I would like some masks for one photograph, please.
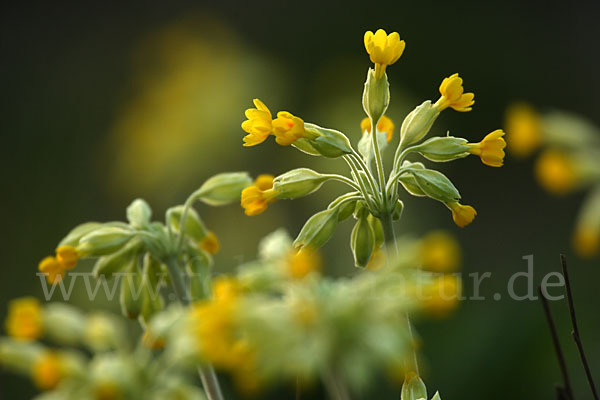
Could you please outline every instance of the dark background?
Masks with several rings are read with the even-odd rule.
[[[8,299],[28,294],[42,295],[35,267],[69,229],[82,221],[124,219],[124,209],[134,197],[144,197],[153,207],[157,219],[215,172],[238,170],[278,173],[303,165],[324,171],[344,171],[342,162],[323,162],[270,142],[252,149],[242,149],[240,124],[252,98],[259,97],[274,110],[286,109],[308,121],[343,130],[357,140],[362,113],[360,99],[365,73],[370,64],[362,43],[363,32],[381,27],[398,32],[408,45],[400,61],[387,70],[393,90],[389,115],[399,126],[403,116],[424,99],[437,99],[440,79],[458,71],[477,98],[472,113],[445,112],[435,125],[434,134],[452,133],[475,141],[503,124],[504,108],[515,100],[526,100],[539,107],[575,111],[598,123],[600,11],[596,3],[496,1],[429,2],[308,2],[99,2],[93,3],[25,2],[3,5],[0,15],[1,162],[2,190],[0,213],[2,217],[0,319],[5,318]],[[584,261],[571,254],[570,235],[583,193],[561,198],[550,197],[533,181],[532,160],[517,161],[508,156],[502,169],[486,168],[475,157],[440,166],[460,189],[465,203],[474,205],[479,214],[473,225],[461,230],[453,225],[448,211],[433,201],[408,199],[400,231],[418,234],[445,227],[457,236],[464,250],[464,273],[491,271],[494,277],[481,286],[485,301],[467,301],[450,319],[417,323],[424,345],[427,386],[441,391],[443,399],[551,399],[560,376],[539,302],[508,300],[505,285],[512,274],[526,269],[525,255],[534,254],[536,285],[547,272],[559,270],[558,253],[565,252],[569,258],[581,330],[596,377],[600,371],[600,320],[597,291],[600,267],[597,259]],[[222,250],[217,258],[218,272],[230,270],[239,260],[253,258],[259,237],[283,225],[295,236],[307,217],[324,206],[341,189],[334,184],[307,199],[274,204],[264,216],[245,218],[240,207],[200,208],[201,215],[222,240]],[[553,304],[578,397],[590,398],[571,338],[565,303]],[[324,249],[329,259],[328,273],[353,273],[347,242],[351,227],[345,224]],[[0,399],[31,397],[33,392],[27,380],[0,371]],[[93,305],[76,295],[71,301],[87,309]],[[491,296],[497,292],[505,295],[497,302]],[[105,304],[117,312],[118,304]],[[464,282],[468,294],[473,284]]]

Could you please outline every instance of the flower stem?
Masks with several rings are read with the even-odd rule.
[[[322,373],[322,379],[331,400],[351,400],[347,389],[341,380],[335,375],[333,371],[327,370]]]
[[[386,247],[389,248],[391,247],[394,255],[398,256],[398,250],[396,241],[396,237],[391,214],[388,213],[381,216],[380,219],[383,228]],[[405,315],[407,323],[407,328],[412,345],[412,362],[407,367],[407,372],[413,371],[419,376],[418,357],[415,346],[415,339],[412,330],[412,326],[408,312]]]
[[[179,262],[175,256],[171,256],[164,260],[173,284],[173,288],[180,303],[185,306],[189,305],[190,301],[185,287],[185,283],[179,267]],[[212,366],[207,364],[208,365],[199,366],[198,370],[206,395],[209,400],[224,400],[217,376]]]

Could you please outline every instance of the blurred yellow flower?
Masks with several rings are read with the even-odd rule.
[[[506,116],[505,125],[510,152],[517,157],[525,157],[529,155],[540,145],[541,139],[541,122],[539,117],[533,108],[526,104],[516,104],[508,108]]]
[[[166,342],[164,338],[159,336],[157,336],[152,333],[148,330],[146,330],[142,338],[142,344],[148,348],[155,350],[161,349],[165,347]]]
[[[212,286],[212,290],[214,298],[218,301],[235,301],[240,294],[242,290],[240,283],[235,278],[226,276],[219,276],[213,281]]]
[[[424,300],[423,305],[425,310],[430,313],[437,316],[443,316],[456,308],[460,299],[461,291],[461,281],[459,277],[450,274],[446,274],[442,276],[436,277],[433,282],[424,289],[423,294]]]
[[[60,355],[53,352],[47,351],[42,354],[34,363],[31,372],[33,381],[38,388],[42,390],[50,390],[55,388],[63,377],[64,376],[63,365]]]
[[[428,234],[421,239],[419,247],[419,253],[422,269],[433,272],[450,272],[454,271],[459,267],[461,259],[461,249],[456,239],[449,233],[442,231],[435,231]]]
[[[273,122],[273,133],[276,137],[276,141],[279,145],[286,146],[291,144],[305,135],[304,122],[301,118],[297,117],[286,111],[279,111],[277,117]]]
[[[577,227],[574,234],[573,241],[574,248],[577,253],[581,257],[586,258],[590,258],[597,254],[600,247],[600,235],[597,229],[589,227],[581,226],[583,227]]]
[[[477,214],[476,210],[471,206],[463,205],[458,202],[452,202],[450,203],[446,203],[446,206],[451,210],[452,214],[452,218],[456,225],[462,228],[470,224],[473,220]]]
[[[401,56],[405,48],[405,41],[400,39],[398,32],[393,32],[388,35],[384,29],[378,29],[375,34],[371,31],[367,31],[364,36],[364,44],[371,61],[375,64],[375,76],[377,79],[381,79],[385,73],[386,67],[395,63]]]
[[[449,107],[450,107],[459,112],[466,112],[471,110],[471,107],[474,103],[474,93],[464,93],[463,82],[462,78],[460,78],[458,72],[449,77],[445,78],[440,85],[439,89],[441,96],[436,103],[440,112],[441,111]]]
[[[243,138],[244,146],[253,146],[264,142],[273,131],[272,122],[272,116],[270,111],[265,104],[258,99],[254,99],[253,101],[256,108],[247,109],[245,113],[247,120],[242,123],[242,129],[249,134]]]
[[[380,269],[385,263],[386,258],[385,256],[385,252],[379,248],[373,251],[366,267],[367,270],[375,271]]]
[[[483,163],[486,165],[494,167],[500,167],[503,165],[503,161],[505,154],[503,149],[506,147],[506,143],[502,136],[505,135],[503,131],[499,129],[492,132],[485,136],[485,137],[481,142],[477,143],[469,144],[469,152],[480,157]]]
[[[68,245],[59,246],[56,250],[56,258],[62,265],[66,270],[71,269],[75,267],[79,259],[79,254],[76,249],[72,246]]]
[[[201,249],[211,254],[215,254],[219,251],[220,247],[220,243],[217,237],[214,232],[208,231],[207,235],[203,237],[199,245]]]
[[[321,270],[322,262],[320,255],[316,250],[304,247],[299,250],[292,250],[289,256],[287,264],[290,277],[294,279],[301,279],[313,272],[317,272]]]
[[[257,215],[265,211],[270,203],[275,202],[278,192],[272,188],[274,177],[270,175],[264,175],[260,175],[255,181],[253,185],[244,189],[241,194],[241,205],[244,209],[246,215],[250,216]]]
[[[40,338],[43,334],[42,308],[38,300],[32,297],[26,297],[13,300],[9,304],[7,318],[5,322],[5,326],[8,334],[16,339],[24,340],[28,341]]]
[[[573,189],[577,182],[577,175],[572,161],[561,151],[551,149],[544,152],[537,160],[535,166],[535,171],[537,179],[541,186],[550,192],[557,195],[564,195]]]
[[[391,119],[384,115],[382,116],[377,124],[377,131],[386,133],[386,137],[387,143],[391,141],[393,137],[393,133],[395,126]],[[370,118],[364,118],[361,122],[361,130],[364,134],[365,131],[369,133],[371,132],[371,125]]]

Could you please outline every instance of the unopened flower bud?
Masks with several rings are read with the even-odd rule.
[[[321,186],[329,177],[318,173],[308,168],[299,168],[287,172],[275,178],[273,182],[273,187],[278,193],[278,198],[292,199],[304,196],[312,193],[319,189]]]
[[[423,138],[429,131],[439,114],[439,110],[437,106],[431,103],[431,101],[427,100],[417,107],[407,115],[402,124],[400,133],[401,137],[401,146],[407,146],[417,142]]]
[[[294,242],[295,247],[305,246],[313,248],[319,248],[328,241],[333,234],[338,223],[338,209],[337,208],[328,209],[317,213],[308,219],[298,236]]]
[[[207,204],[215,206],[228,204],[232,202],[239,201],[242,190],[252,184],[252,180],[246,172],[233,172],[231,173],[222,173],[209,178],[198,190],[195,194],[195,197]]]
[[[82,237],[77,248],[79,253],[85,256],[98,256],[110,254],[115,252],[122,248],[134,235],[133,231],[113,226],[105,226],[95,230],[88,234]]]

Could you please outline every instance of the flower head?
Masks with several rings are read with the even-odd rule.
[[[48,274],[47,279],[50,283],[59,282],[64,276],[66,272],[66,269],[63,264],[59,262],[57,258],[51,256],[47,256],[41,261],[38,266],[38,270],[43,273]]]
[[[244,146],[248,147],[257,145],[265,141],[268,136],[272,133],[272,116],[270,111],[263,102],[258,99],[254,99],[253,101],[256,108],[251,108],[246,110],[245,114],[248,119],[242,123],[242,129],[249,134],[243,138]]]
[[[428,234],[420,240],[419,251],[422,269],[433,272],[451,272],[456,270],[460,263],[461,255],[460,246],[454,237],[448,233],[443,231],[436,231]]]
[[[211,254],[216,254],[220,248],[220,244],[218,239],[214,232],[209,231],[202,239],[199,245],[201,249]]]
[[[562,152],[555,150],[547,150],[540,156],[536,162],[535,169],[537,179],[541,186],[550,192],[557,195],[564,195],[574,188],[577,181],[577,175],[572,161]]]
[[[8,315],[5,324],[8,335],[17,339],[24,340],[34,340],[40,338],[43,333],[42,310],[41,306],[38,300],[32,297],[26,297],[13,300],[9,303]]]
[[[450,107],[457,111],[462,112],[471,111],[471,107],[474,103],[474,93],[464,93],[463,80],[459,76],[457,72],[449,77],[445,78],[440,85],[439,89],[441,96],[439,100],[436,103],[440,112],[441,111],[449,107]]]
[[[276,137],[275,139],[278,144],[284,146],[290,145],[300,138],[304,137],[305,131],[304,126],[304,122],[301,118],[297,117],[286,111],[279,111],[277,117],[273,122],[273,133]]]
[[[320,256],[316,250],[304,247],[298,250],[294,250],[290,253],[287,264],[289,276],[294,279],[301,279],[313,272],[320,271],[322,263]]]
[[[405,48],[405,41],[400,39],[399,33],[395,32],[391,33],[388,35],[384,29],[378,29],[375,34],[371,31],[367,31],[364,36],[364,44],[371,61],[375,64],[375,75],[377,79],[381,79],[385,72],[386,67],[395,63],[401,56]]]
[[[244,209],[246,215],[250,216],[257,215],[265,211],[270,203],[274,202],[278,193],[277,191],[273,189],[273,181],[274,177],[270,175],[261,175],[256,180],[253,185],[244,189],[241,194],[241,205]]]
[[[64,373],[63,363],[60,356],[54,352],[47,351],[43,353],[35,362],[31,371],[33,380],[38,388],[44,390],[50,390],[55,388],[63,377]]]
[[[573,243],[575,250],[579,256],[585,258],[589,258],[597,254],[600,247],[600,235],[597,229],[591,227],[583,226],[576,228],[575,233],[573,239]]]
[[[458,202],[450,202],[445,205],[451,210],[452,214],[452,218],[456,225],[462,228],[470,224],[473,220],[477,214],[476,210],[472,207],[467,205],[463,205]]]
[[[382,116],[377,124],[377,132],[386,132],[386,139],[389,143],[393,137],[393,133],[395,126],[391,119],[384,115]],[[370,118],[364,118],[361,122],[361,131],[371,133],[371,123]]]
[[[500,167],[503,165],[503,161],[505,154],[503,149],[506,147],[506,143],[503,138],[504,132],[501,130],[496,130],[485,136],[485,137],[481,142],[477,143],[469,144],[469,153],[479,156],[484,164],[493,167]]]
[[[511,153],[518,157],[524,157],[529,155],[540,145],[541,139],[541,123],[539,117],[533,108],[525,104],[517,104],[510,107],[507,112],[505,126],[507,133],[507,138]]]
[[[75,267],[78,261],[80,256],[77,250],[73,246],[67,245],[61,245],[56,250],[56,258],[62,265],[66,270],[71,269]]]

